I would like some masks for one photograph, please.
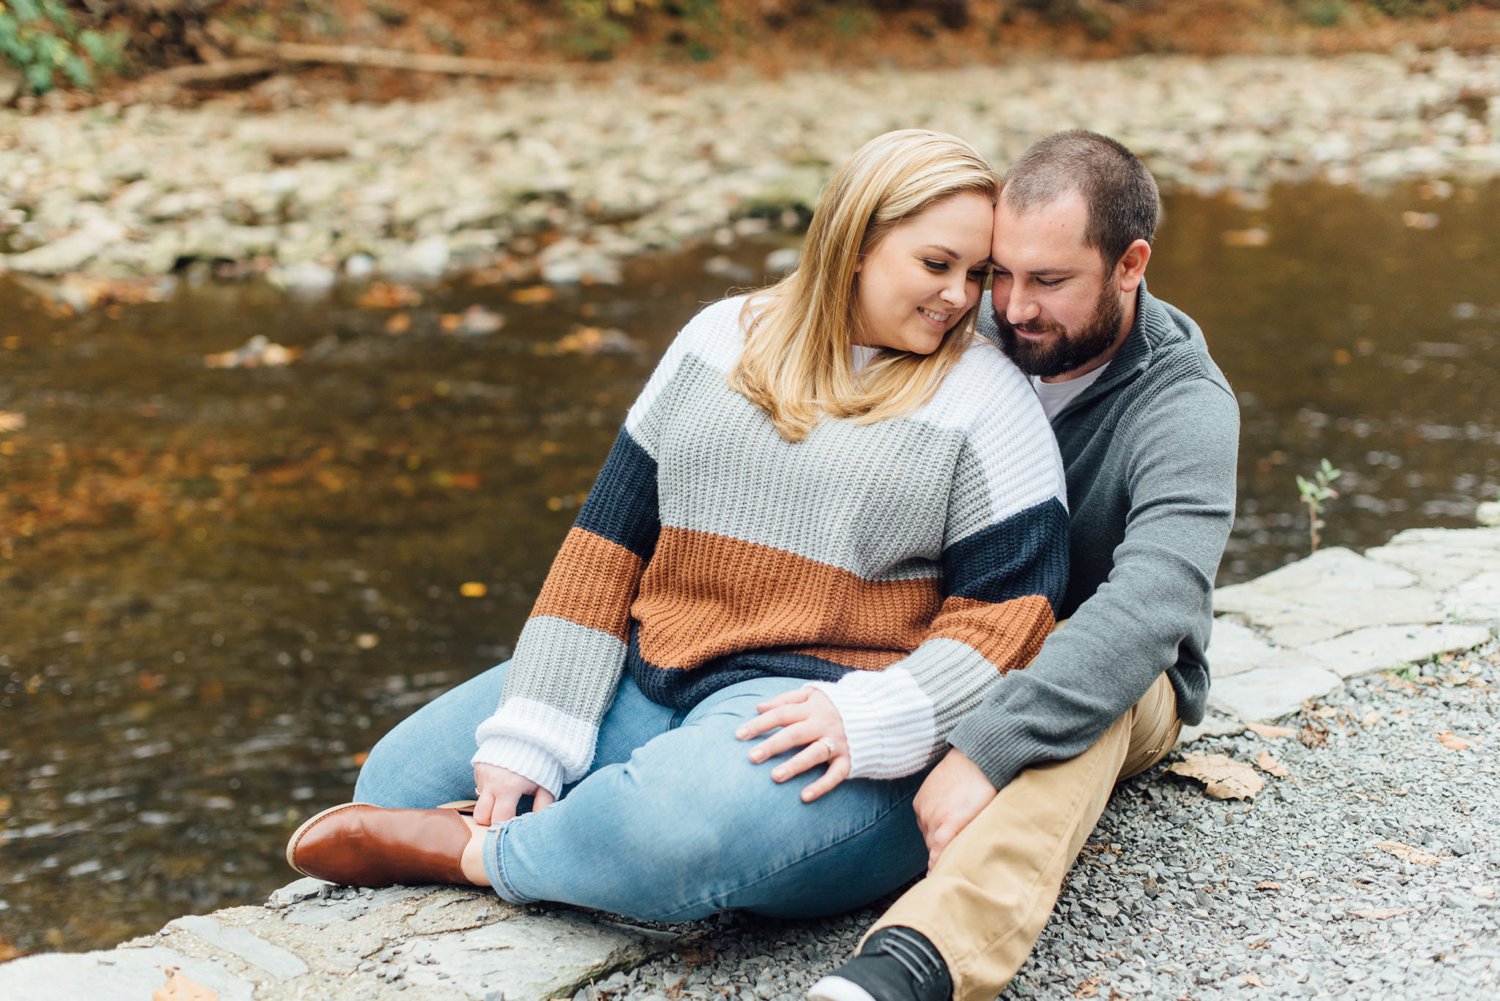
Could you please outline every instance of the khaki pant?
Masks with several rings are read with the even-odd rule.
[[[1172,687],[1163,674],[1140,700],[1085,751],[1074,758],[1024,770],[947,846],[933,871],[896,901],[870,931],[897,924],[918,930],[938,947],[952,975],[955,1001],[993,1001],[1028,957],[1056,902],[1064,877],[1106,806],[1115,783],[1150,768],[1173,747],[1181,728]]]

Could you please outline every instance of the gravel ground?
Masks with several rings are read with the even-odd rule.
[[[1015,998],[1087,998],[1196,999],[1298,997],[1487,999],[1500,994],[1500,745],[1497,728],[1500,643],[1410,669],[1353,680],[1341,692],[1282,722],[1297,733],[1270,739],[1252,733],[1204,739],[1176,751],[1163,765],[1121,787],[1066,882],[1061,900],[1034,953],[1004,996]],[[878,907],[813,924],[774,922],[737,917],[704,924],[686,948],[596,985],[612,1001],[738,996],[798,1000],[815,979],[850,952]],[[1266,786],[1253,801],[1210,800],[1195,783],[1164,773],[1183,753],[1222,753],[1250,764],[1266,751],[1290,773],[1283,779],[1264,774]]]

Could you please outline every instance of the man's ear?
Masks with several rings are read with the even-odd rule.
[[[1115,277],[1119,290],[1123,293],[1133,293],[1142,281],[1151,253],[1151,245],[1142,239],[1136,239],[1126,250],[1116,265]]]

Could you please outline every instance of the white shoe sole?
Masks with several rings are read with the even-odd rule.
[[[825,976],[815,983],[809,990],[806,996],[809,1001],[877,1001],[868,991],[851,981],[839,976]]]

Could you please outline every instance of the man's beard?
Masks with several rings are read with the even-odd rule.
[[[1000,310],[995,311],[1000,346],[1022,371],[1031,376],[1048,377],[1060,375],[1074,370],[1097,358],[1111,347],[1119,334],[1124,315],[1118,292],[1106,283],[1092,313],[1079,330],[1071,333],[1059,325],[1039,318],[1021,326],[1026,331],[1058,334],[1046,342],[1022,340]]]

